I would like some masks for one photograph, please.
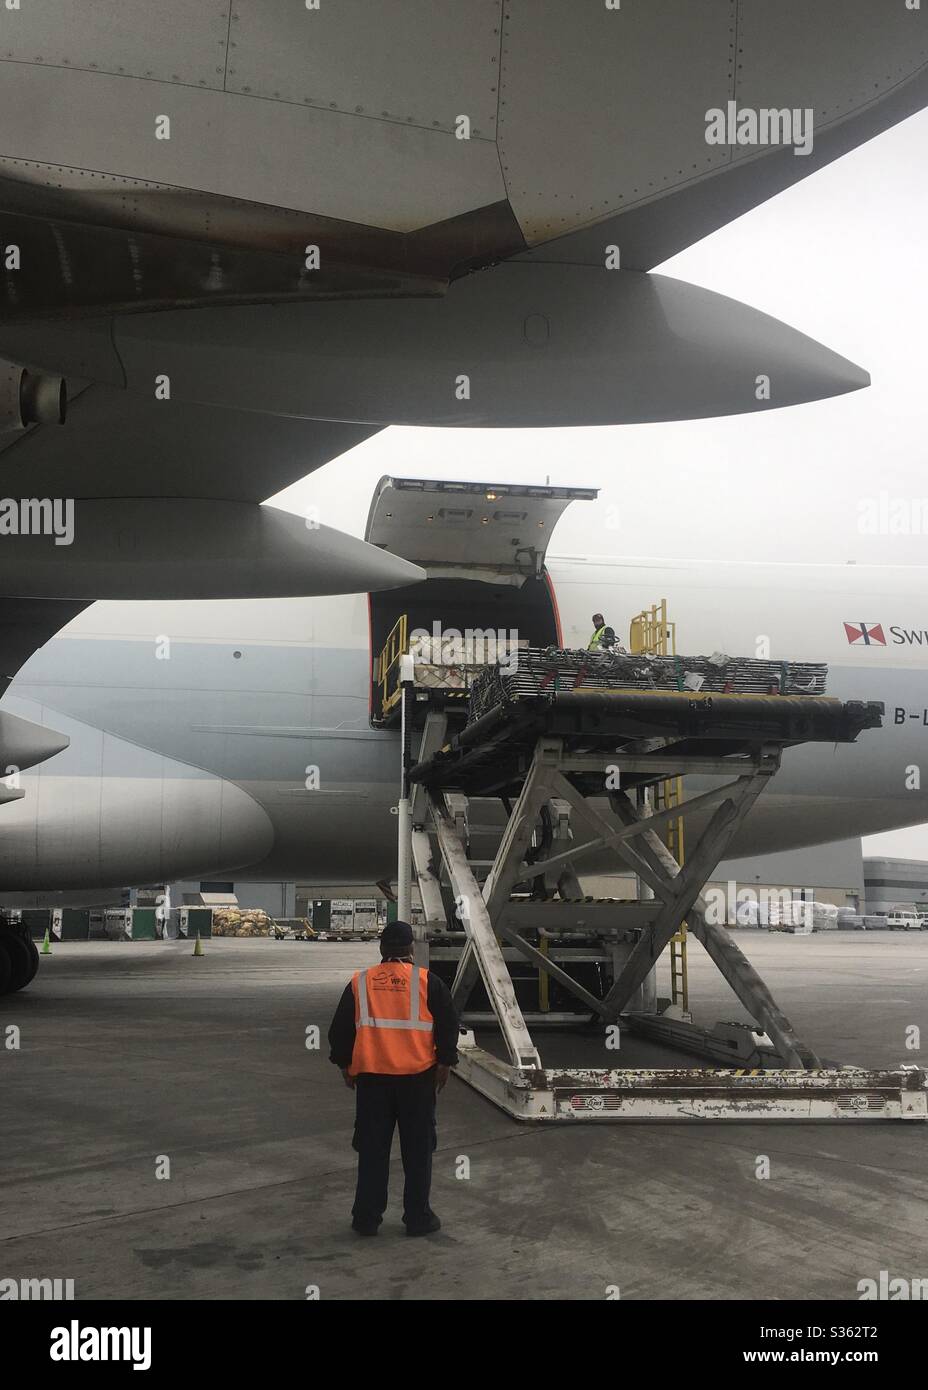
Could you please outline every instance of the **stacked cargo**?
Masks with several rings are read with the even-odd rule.
[[[214,908],[212,914],[212,935],[218,937],[230,937],[245,938],[270,936],[271,919],[264,909],[243,909],[231,907],[229,908]]]
[[[468,721],[473,722],[495,708],[516,700],[555,696],[563,692],[584,689],[688,691],[694,693],[824,696],[828,669],[824,663],[781,661],[728,656],[721,653],[691,657],[614,654],[549,647],[525,649],[512,659],[489,667],[472,682]]]
[[[409,649],[414,661],[414,681],[418,689],[467,692],[487,668],[497,662],[503,664],[528,650],[527,643],[515,641],[509,643],[493,635],[465,636],[456,632],[440,636],[414,635]]]

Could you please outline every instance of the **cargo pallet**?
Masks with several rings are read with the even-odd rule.
[[[453,973],[452,994],[465,1023],[496,1023],[508,1056],[505,1060],[478,1046],[472,1030],[462,1037],[457,1075],[517,1120],[546,1122],[660,1119],[762,1120],[928,1119],[926,1075],[916,1066],[876,1071],[823,1065],[794,1029],[725,927],[714,922],[701,893],[746,815],[779,769],[782,748],[809,741],[848,742],[880,723],[883,706],[805,695],[582,688],[505,698],[472,724],[463,724],[460,704],[442,708],[433,691],[422,702],[406,666],[401,680],[404,757],[400,823],[400,891],[408,864],[418,883],[425,921],[417,929],[416,960]],[[591,1022],[614,1031],[627,1029],[712,1061],[712,1068],[545,1068],[528,1025],[569,1026]],[[685,922],[756,1024],[721,1024],[701,1030],[680,1007],[659,1012],[654,985],[656,963]],[[593,850],[610,853],[654,894],[634,901],[595,902],[583,896],[574,861]],[[719,784],[677,805],[655,809],[651,794],[663,783],[691,774]],[[507,810],[493,857],[481,859],[477,803],[491,797]],[[687,820],[687,861],[681,866],[661,838],[672,818],[691,818],[694,811],[708,818],[698,833]],[[603,989],[589,989],[578,979],[580,959],[599,970]],[[526,1014],[516,992],[525,993],[526,970],[541,1006]],[[468,1002],[480,984],[489,1006],[482,1018],[467,1014]],[[573,1007],[552,1011],[547,990],[555,986]],[[414,760],[409,749],[418,724],[419,752]]]

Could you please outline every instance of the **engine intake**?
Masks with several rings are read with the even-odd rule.
[[[63,424],[67,414],[67,383],[61,376],[33,372],[20,365],[0,360],[0,434],[21,431],[32,425]]]

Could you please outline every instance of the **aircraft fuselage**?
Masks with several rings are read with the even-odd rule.
[[[252,879],[369,883],[394,874],[399,749],[396,734],[370,727],[370,626],[367,595],[182,603],[96,604],[30,659],[5,696],[3,707],[71,736],[71,747],[19,778],[26,797],[3,808],[4,833],[0,840],[0,887],[5,892],[125,885],[233,872]],[[787,751],[774,783],[751,813],[731,853],[753,854],[885,831],[928,819],[919,770],[928,745],[928,657],[920,570],[892,567],[709,564],[552,557],[547,564],[563,645],[586,646],[596,610],[624,636],[630,615],[666,597],[681,653],[713,652],[829,662],[828,693],[844,699],[883,700],[885,723],[849,746],[806,746]]]

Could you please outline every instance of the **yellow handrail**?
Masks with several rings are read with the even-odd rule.
[[[394,666],[398,674],[400,656],[406,653],[408,645],[408,615],[401,614],[388,636],[378,659],[376,669],[376,680],[380,687],[381,715],[385,714],[400,694],[398,679],[392,692],[388,694],[388,685]]]
[[[629,628],[629,650],[631,654],[676,655],[675,624],[667,621],[667,601],[663,598],[660,602],[632,617]]]

